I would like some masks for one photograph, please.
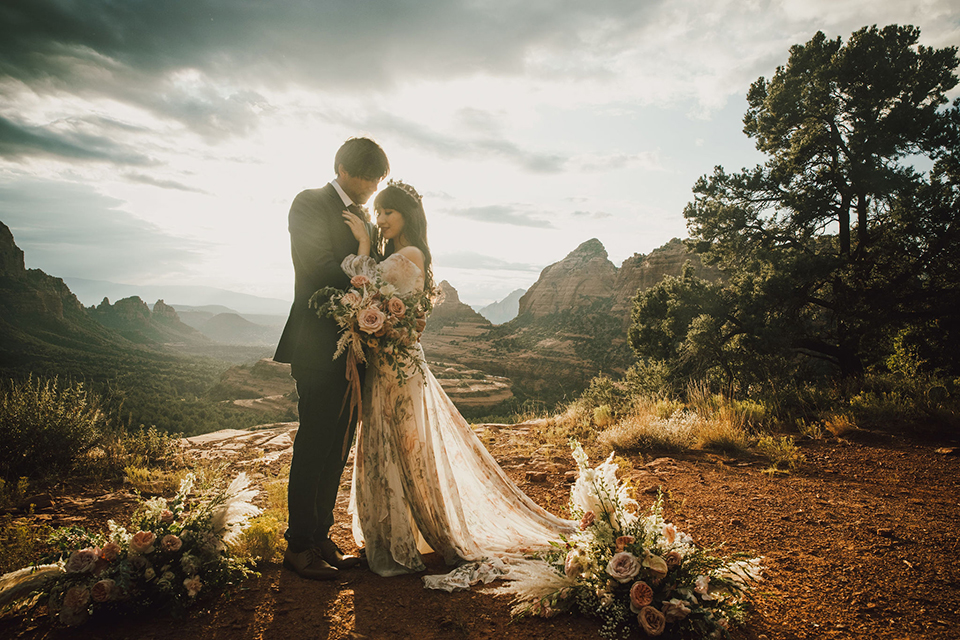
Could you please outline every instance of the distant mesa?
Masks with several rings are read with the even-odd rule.
[[[515,318],[519,313],[519,302],[522,296],[526,293],[526,289],[517,289],[512,292],[502,300],[490,304],[478,310],[479,313],[486,318],[493,324],[503,324]]]

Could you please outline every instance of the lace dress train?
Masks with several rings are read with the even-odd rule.
[[[363,415],[357,438],[350,506],[353,517],[353,533],[358,544],[365,547],[370,570],[387,577],[426,569],[421,555],[435,550],[450,566],[465,561],[509,561],[548,544],[560,534],[574,531],[574,523],[554,516],[537,505],[510,480],[483,445],[427,367],[418,344],[416,353],[421,367],[409,366],[407,383],[400,385],[391,369],[369,362],[363,393]],[[423,287],[423,277],[416,265],[396,253],[378,265],[368,258],[347,257],[342,267],[350,275],[371,275],[374,268],[403,295]],[[428,586],[447,588],[442,580],[428,581]]]

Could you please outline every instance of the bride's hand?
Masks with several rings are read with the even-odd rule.
[[[358,255],[369,255],[370,251],[370,239],[365,222],[361,218],[349,211],[343,210],[343,216],[344,222],[350,229],[354,237],[359,243]]]

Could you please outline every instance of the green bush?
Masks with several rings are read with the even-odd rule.
[[[0,477],[8,480],[22,477],[35,478],[52,476],[70,471],[97,443],[106,429],[106,416],[102,410],[99,397],[88,393],[82,383],[61,384],[56,378],[44,381],[30,377],[24,381],[7,380],[0,389]]]

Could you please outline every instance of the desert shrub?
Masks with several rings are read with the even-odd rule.
[[[678,411],[665,418],[650,412],[635,412],[624,418],[598,435],[596,447],[605,453],[610,451],[633,452],[652,450],[679,452],[688,449],[696,443],[699,418],[690,412]]]
[[[767,458],[776,469],[783,465],[792,470],[797,470],[805,461],[805,457],[796,445],[794,439],[789,436],[781,436],[765,435],[758,438],[757,449],[759,453]]]
[[[131,484],[133,488],[142,493],[156,495],[167,495],[175,493],[188,472],[186,468],[180,469],[168,470],[135,465],[128,465],[124,470],[124,481]]]
[[[6,481],[0,478],[0,510],[4,510],[19,505],[27,496],[29,488],[29,479],[26,477],[22,477],[14,481]]]
[[[597,432],[593,425],[593,414],[581,405],[575,403],[567,406],[563,412],[545,420],[542,426],[535,431],[534,435],[540,443],[562,446],[566,446],[572,438],[578,441],[586,448],[590,448],[596,438]]]
[[[857,425],[854,418],[845,413],[836,413],[827,415],[824,419],[824,428],[836,437],[843,437],[857,430]]]
[[[129,477],[128,468],[135,467],[146,469],[183,467],[182,450],[179,438],[161,431],[153,426],[145,428],[141,425],[137,430],[129,431],[114,425],[103,433],[96,444],[78,464],[78,471],[102,478],[112,478]]]
[[[697,434],[697,448],[719,450],[727,453],[736,454],[745,452],[752,445],[752,438],[747,427],[744,414],[733,405],[728,403],[719,405],[716,411],[707,416],[701,416],[701,422]]]
[[[23,519],[19,519],[9,516],[0,516],[0,574],[16,570],[36,562],[45,554],[48,548],[44,541],[50,530],[49,526],[42,524],[32,524]]]
[[[597,427],[602,429],[607,427],[614,421],[614,416],[612,408],[608,405],[602,405],[595,408],[593,412],[593,422]]]
[[[107,421],[98,396],[88,393],[83,383],[60,383],[56,378],[45,380],[30,377],[24,381],[8,380],[0,386],[0,477],[8,480],[22,476],[30,478],[49,477],[71,471],[75,466],[99,440],[106,428]]]
[[[797,430],[802,436],[815,440],[823,439],[825,429],[821,421],[808,421],[801,418],[797,418],[794,423]]]

